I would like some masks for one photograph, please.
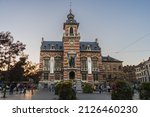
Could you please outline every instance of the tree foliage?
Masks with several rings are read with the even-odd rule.
[[[0,32],[0,69],[6,70],[10,70],[9,69],[12,64],[13,66],[16,61],[16,57],[22,54],[23,50],[24,50],[26,45],[19,41],[15,42],[14,43],[14,39],[10,32]]]
[[[135,70],[135,66],[133,65],[134,66],[130,65],[127,65],[123,67],[123,71],[125,74],[125,79],[129,82],[135,83],[137,80],[136,79]]]
[[[9,78],[10,82],[20,82],[24,80],[23,73],[24,75],[24,70],[23,66],[25,65],[26,58],[21,57],[20,59],[21,60],[16,63],[15,64],[14,66],[10,68],[9,73],[10,71],[9,75],[10,73]]]
[[[36,83],[37,82],[40,80],[39,78],[41,74],[41,73],[38,69],[38,64],[35,64],[30,61],[27,61],[24,66],[24,77],[29,80],[29,78],[33,79]]]
[[[145,100],[150,100],[150,82],[144,82],[146,83],[142,83],[140,87],[140,99]]]
[[[75,90],[73,90],[72,86],[72,82],[70,81],[65,81],[61,82],[61,84],[59,88],[59,92],[58,90],[59,94],[58,92],[59,98],[61,100],[75,100],[76,98],[76,94]]]
[[[25,48],[25,44],[24,44],[21,42],[20,41],[14,42],[14,39],[10,32],[0,32],[0,68],[1,70],[5,70],[4,80],[8,83],[10,76],[10,68],[12,64],[13,66],[16,60],[16,57],[22,54],[22,53]],[[3,97],[5,98],[6,96],[6,82],[5,84],[5,88]]]
[[[83,86],[83,93],[93,93],[93,85],[90,83],[84,83]]]
[[[112,86],[112,95],[111,96],[112,100],[132,100],[133,95],[133,91],[130,85],[128,85],[130,84],[125,81],[121,80],[117,80],[117,82],[116,80]]]

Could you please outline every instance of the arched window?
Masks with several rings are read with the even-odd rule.
[[[70,27],[70,35],[73,35],[73,27]]]
[[[55,48],[55,47],[52,43],[51,48],[53,51]]]
[[[87,45],[87,49],[88,51],[91,50],[91,46],[89,45]]]

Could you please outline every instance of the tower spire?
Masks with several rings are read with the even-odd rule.
[[[70,14],[72,11],[72,0],[70,0]]]

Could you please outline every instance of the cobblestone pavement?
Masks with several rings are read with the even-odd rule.
[[[55,92],[51,92],[46,89],[40,89],[42,90],[38,90],[34,91],[33,96],[31,92],[32,91],[26,91],[28,92],[24,95],[25,94],[16,94],[16,93],[15,91],[13,95],[9,95],[7,92],[7,98],[0,98],[0,100],[58,100],[58,96],[53,93]],[[111,100],[111,94],[107,92],[104,92],[100,94],[97,92],[95,92],[91,94],[79,93],[77,93],[77,100]],[[139,97],[138,93],[135,93],[133,97],[134,100],[138,100],[139,98]],[[4,96],[2,95],[4,94],[0,93],[0,97]]]

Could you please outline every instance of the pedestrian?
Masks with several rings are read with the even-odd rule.
[[[19,86],[20,94],[22,94],[23,90],[23,85],[21,83]]]
[[[24,96],[26,93],[26,86],[24,86],[23,91]]]
[[[100,95],[102,93],[102,89],[100,84],[99,86],[99,91]]]
[[[9,92],[11,96],[13,93],[13,84],[10,84],[10,87]]]
[[[49,91],[52,92],[52,84],[50,84],[49,87]]]
[[[34,85],[32,83],[31,88],[31,93],[33,96],[34,91],[33,93],[34,89]]]
[[[51,84],[51,91],[54,92],[55,92],[55,85],[53,84]]]
[[[94,85],[94,91],[96,91],[96,85]]]
[[[16,94],[18,94],[19,88],[18,90],[18,86],[16,86]]]
[[[76,92],[76,84],[74,84],[73,87],[72,87],[75,92]]]
[[[111,86],[107,85],[107,91],[110,92],[110,87]]]

